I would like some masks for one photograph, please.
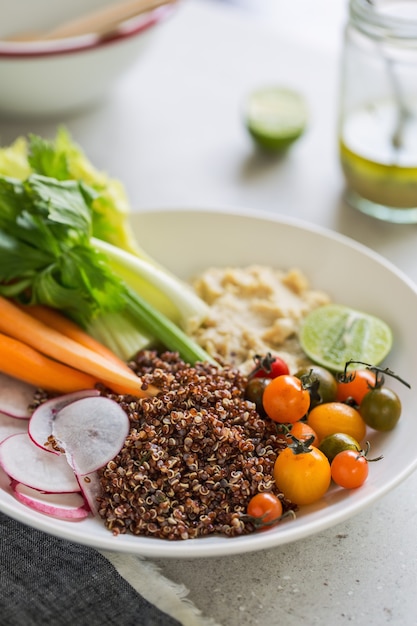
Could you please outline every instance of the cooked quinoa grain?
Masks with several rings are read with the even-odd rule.
[[[187,365],[173,352],[158,356],[156,352],[144,351],[138,355],[132,367],[146,382],[160,388],[162,393],[152,398],[134,399],[127,397],[117,399],[129,416],[131,424],[130,432],[119,455],[99,472],[102,492],[98,499],[99,513],[108,529],[115,534],[129,533],[173,540],[196,538],[216,533],[234,537],[254,531],[254,526],[244,515],[250,498],[259,491],[277,492],[273,477],[273,464],[282,446],[274,422],[260,418],[253,405],[244,399],[245,378],[238,370],[226,367],[222,369],[207,364]],[[284,510],[291,508],[290,502],[283,500]]]

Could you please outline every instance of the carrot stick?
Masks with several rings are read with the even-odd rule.
[[[124,388],[124,393],[129,393],[141,397],[154,395],[159,391],[154,388],[141,389],[142,381],[131,370],[127,371],[124,367],[120,367],[107,359],[64,335],[29,315],[4,297],[0,296],[0,331],[34,348],[45,355],[62,363],[91,375],[98,381],[105,383],[108,387],[112,388],[112,384],[117,385],[118,393]]]
[[[94,388],[96,380],[91,376],[52,360],[29,346],[0,332],[0,371],[28,383],[52,392],[65,393],[87,389]]]
[[[49,327],[57,331],[99,354],[130,372],[130,368],[120,358],[104,345],[95,339],[74,322],[53,308],[41,305],[29,305],[31,306],[15,305],[25,312],[45,324]]]

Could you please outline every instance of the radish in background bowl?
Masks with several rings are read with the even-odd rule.
[[[69,2],[41,0],[15,0],[12,4],[7,0],[0,0],[0,85],[0,115],[15,116],[31,116],[35,117],[64,114],[99,102],[111,89],[119,77],[124,73],[146,52],[156,33],[157,28],[174,10],[176,3],[171,0],[136,16],[122,21],[108,34],[89,32],[67,36],[53,36],[54,31],[63,24],[73,22],[98,10],[126,4],[126,0],[73,0]],[[42,39],[44,33],[53,35]]]

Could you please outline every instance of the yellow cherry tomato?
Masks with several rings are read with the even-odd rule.
[[[318,405],[311,410],[307,418],[308,425],[315,431],[321,442],[326,436],[336,433],[344,433],[351,436],[359,442],[364,440],[366,433],[366,424],[358,410],[347,404],[340,402],[331,402]]]
[[[301,506],[311,504],[321,499],[329,488],[331,481],[331,471],[329,462],[326,456],[314,446],[307,447],[302,448],[302,443],[288,446],[280,453],[275,462],[274,469],[274,476],[275,482],[279,490],[293,503]],[[296,451],[302,449],[308,451]]]

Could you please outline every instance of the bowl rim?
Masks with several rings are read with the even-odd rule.
[[[104,36],[96,34],[90,34],[62,39],[39,41],[12,41],[0,40],[0,59],[17,58],[31,58],[61,56],[106,47],[121,41],[129,39],[149,30],[160,23],[172,14],[175,7],[171,5],[164,5],[136,18],[132,18],[121,23],[111,35]]]

